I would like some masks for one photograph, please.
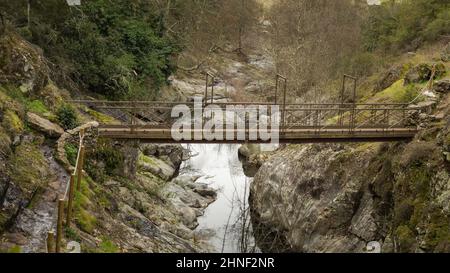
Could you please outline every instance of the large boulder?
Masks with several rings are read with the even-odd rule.
[[[43,118],[36,114],[29,112],[27,114],[27,121],[30,126],[30,127],[43,133],[47,136],[51,138],[57,138],[61,136],[64,132],[64,129],[58,125],[44,118]]]
[[[434,85],[434,91],[440,93],[449,93],[450,91],[450,80],[448,79],[444,79],[446,80],[441,80],[436,82]]]
[[[216,190],[210,187],[206,184],[200,183],[195,183],[194,186],[193,191],[203,197],[208,198],[216,199],[217,195],[217,194]]]
[[[433,73],[433,67],[435,67],[435,73],[434,77],[435,79],[440,77],[446,73],[446,69],[444,64],[440,63],[434,64],[429,64],[423,63],[415,66],[408,71],[405,76],[405,85],[407,85],[413,83],[418,83],[430,80],[431,77]]]
[[[148,172],[152,174],[161,178],[162,179],[167,181],[174,177],[176,170],[170,165],[164,161],[152,156],[149,156],[141,155],[140,158],[138,165],[139,169],[142,171]]]
[[[195,229],[198,225],[197,219],[197,215],[195,209],[185,206],[186,207],[181,207],[179,212],[182,219],[183,224],[189,228],[191,229]]]
[[[178,170],[185,156],[186,151],[181,145],[171,144],[141,144],[140,149],[145,156],[156,157],[164,161],[170,165],[176,170]]]
[[[291,147],[280,151],[261,167],[251,184],[250,205],[255,236],[259,246],[265,251],[278,252],[359,252],[364,250],[367,242],[379,240],[382,232],[379,227],[376,204],[377,197],[368,190],[366,184],[369,180],[366,174],[371,151],[363,152],[351,159],[346,156],[350,151],[339,145],[304,145]]]
[[[260,145],[256,144],[243,144],[238,150],[238,152],[239,156],[247,159],[251,157],[252,155],[259,154],[261,151],[261,149]]]

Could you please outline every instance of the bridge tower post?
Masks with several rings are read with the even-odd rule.
[[[282,134],[286,133],[285,132],[286,107],[287,83],[287,78],[277,73],[276,78],[275,97],[275,105],[279,104],[278,103],[278,91],[280,87],[280,81],[284,82],[283,83],[283,97],[281,117],[281,124],[280,129]]]

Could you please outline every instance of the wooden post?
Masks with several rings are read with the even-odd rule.
[[[277,98],[278,94],[279,78],[279,77],[277,74],[276,79],[275,94],[275,99],[274,97],[275,101],[275,106],[278,102]]]
[[[284,83],[283,98],[283,103],[282,120],[282,133],[284,134],[286,130],[286,121],[285,123],[286,117],[286,99],[287,85],[287,81],[288,80],[284,79]]]
[[[69,197],[68,201],[67,214],[66,223],[67,227],[70,227],[71,223],[72,213],[73,207],[73,203],[75,187],[75,176],[73,175],[70,176],[69,193]]]
[[[205,93],[204,97],[203,106],[204,108],[207,104],[208,100],[208,85],[209,75],[210,74],[206,73],[206,78]]]
[[[85,149],[84,145],[82,145],[80,149],[79,161],[77,165],[77,191],[80,191],[81,189],[81,182],[83,175],[84,156]]]
[[[57,225],[56,244],[56,253],[60,253],[61,249],[61,244],[63,228],[63,224],[64,206],[64,202],[66,202],[62,199],[59,199],[58,202],[58,214]]]
[[[211,104],[215,103],[214,102],[214,87],[215,79],[213,76],[212,80],[211,95]]]
[[[48,233],[47,240],[47,253],[54,253],[55,251],[55,247],[54,242],[55,238],[54,237],[54,233],[53,231],[49,231]]]

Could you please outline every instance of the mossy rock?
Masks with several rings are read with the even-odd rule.
[[[50,81],[45,87],[40,90],[38,95],[39,97],[47,108],[52,112],[56,112],[59,107],[61,107],[64,103],[64,97],[68,97],[69,95],[65,93],[67,92],[60,89],[54,84]]]
[[[413,83],[419,83],[424,82],[430,80],[431,77],[433,73],[433,66],[434,68],[434,79],[437,79],[443,76],[446,72],[446,68],[444,64],[443,63],[431,64],[421,63],[423,64],[419,64],[412,68],[406,73],[405,78],[405,85],[407,85]]]
[[[27,95],[33,95],[47,84],[49,80],[49,75],[50,71],[41,52],[37,50],[37,48],[26,42],[18,35],[10,31],[7,35],[0,36],[0,59],[2,60],[0,63],[0,70],[8,77],[8,81],[17,86]]]
[[[0,86],[0,113],[6,111],[7,109],[20,113],[24,113],[24,108],[22,103],[21,102],[14,99],[9,95],[9,93],[14,92],[21,92],[19,91],[11,91],[15,89],[14,87],[10,87]]]
[[[10,160],[9,165],[11,166],[10,171],[10,176],[13,182],[16,183],[23,192],[27,193],[31,193],[46,186],[51,178],[51,174],[49,170],[49,165],[41,150],[35,144],[27,143],[21,143],[15,150],[14,156]]]
[[[10,110],[6,110],[3,117],[2,126],[11,137],[14,137],[21,134],[24,130],[24,125],[20,117],[14,112]]]

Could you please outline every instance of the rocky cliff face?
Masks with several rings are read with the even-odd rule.
[[[81,243],[82,252],[201,252],[208,248],[194,231],[197,224],[197,219],[208,205],[215,200],[216,193],[208,187],[196,182],[196,177],[176,177],[184,156],[184,149],[179,145],[143,145],[133,142],[117,142],[97,139],[90,128],[99,124],[93,121],[109,122],[115,119],[83,106],[69,105],[64,101],[70,97],[68,92],[61,89],[51,79],[52,70],[47,66],[47,62],[40,49],[24,41],[20,36],[8,31],[0,35],[0,252],[45,252],[47,231],[54,230],[56,223],[56,201],[64,195],[76,159],[78,146],[78,131],[86,129],[86,163],[84,168],[87,174],[81,182],[81,190],[75,194],[73,224],[65,229],[63,245],[71,241]],[[65,132],[58,113],[61,108],[73,110],[76,120],[72,123],[81,125]]]
[[[292,145],[280,150],[261,167],[252,184],[250,201],[253,221],[259,246],[265,251],[298,252],[363,252],[370,241],[378,241],[382,246],[382,252],[450,252],[450,211],[449,144],[450,140],[449,95],[442,92],[440,102],[431,115],[421,115],[426,121],[422,123],[425,127],[411,143],[358,144],[342,145],[338,144],[308,145]],[[436,86],[445,86],[444,80]]]

